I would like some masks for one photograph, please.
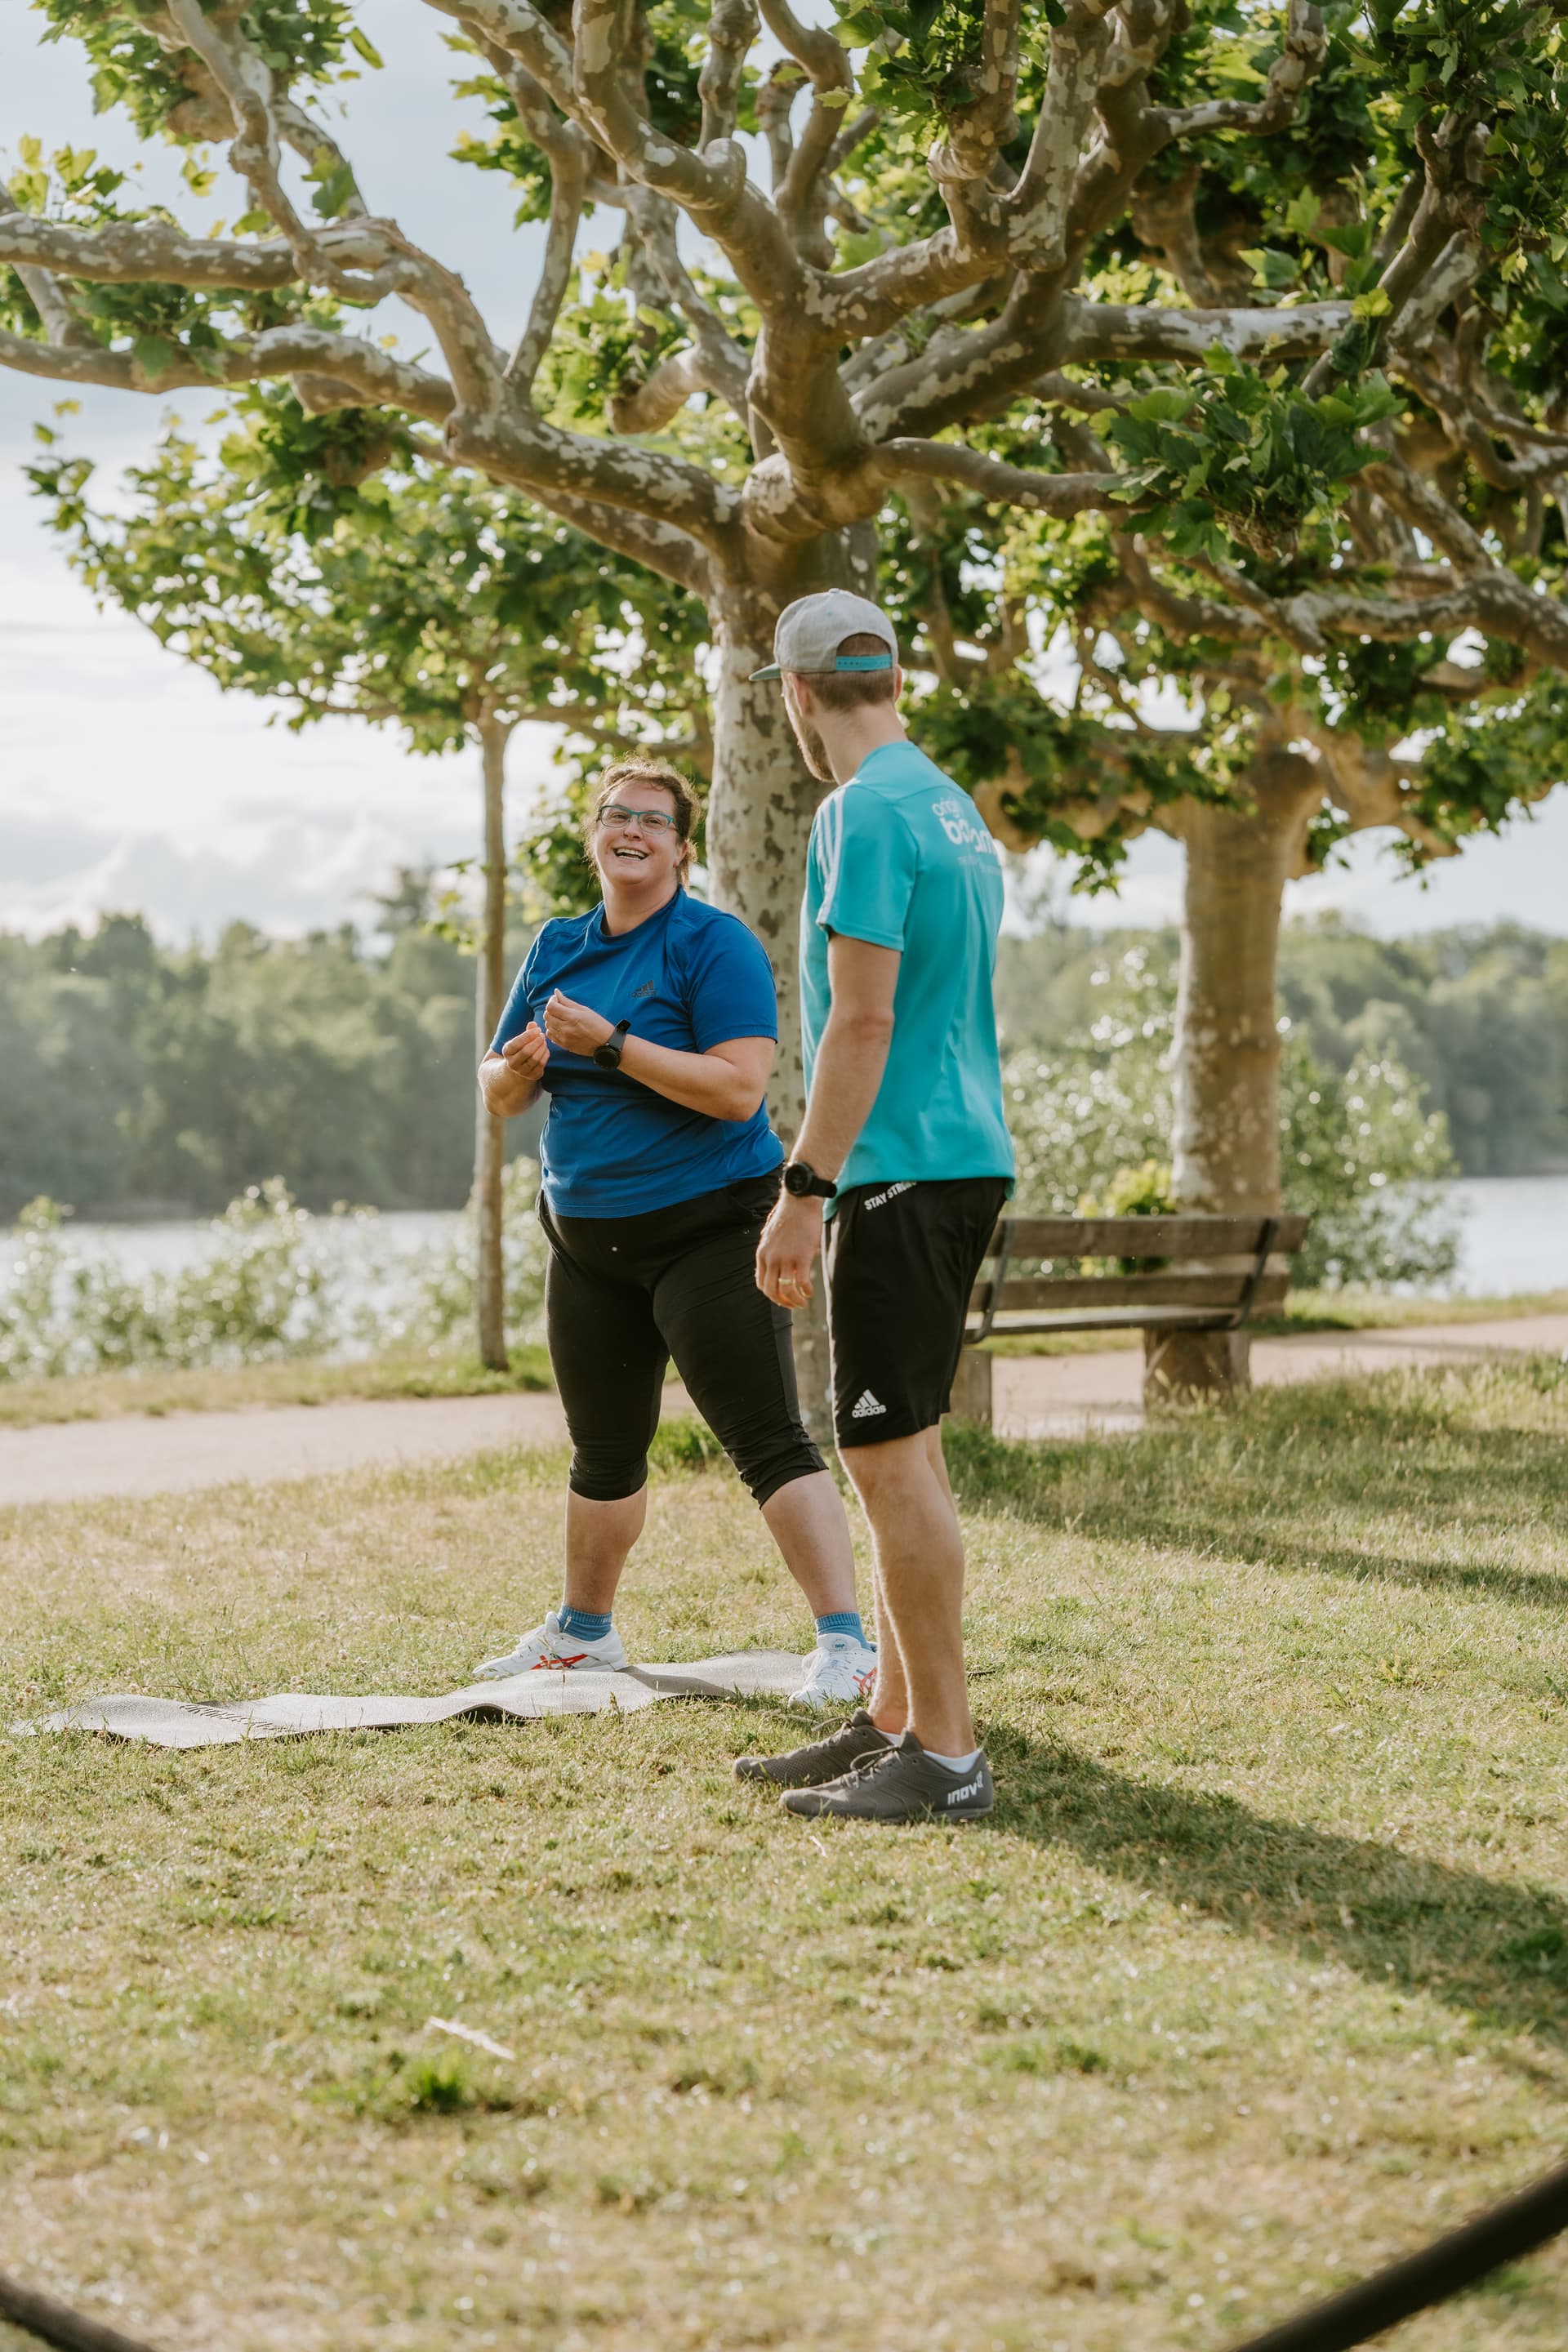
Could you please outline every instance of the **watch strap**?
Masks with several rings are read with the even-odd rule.
[[[838,1188],[836,1182],[821,1175],[805,1161],[796,1160],[787,1162],[784,1178],[785,1187],[795,1197],[805,1198],[816,1197],[829,1200],[837,1198]],[[788,1180],[792,1171],[797,1171],[807,1180],[803,1183],[791,1184]]]
[[[624,1019],[616,1025],[611,1034],[595,1051],[592,1058],[602,1067],[618,1067],[624,1045],[631,1025],[629,1019]]]

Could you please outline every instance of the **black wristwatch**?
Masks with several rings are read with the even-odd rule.
[[[609,1037],[595,1049],[591,1058],[600,1068],[617,1069],[621,1063],[624,1042],[629,1031],[630,1022],[623,1019],[615,1028]]]
[[[797,1160],[787,1162],[783,1172],[783,1181],[785,1191],[794,1198],[818,1197],[830,1200],[837,1196],[838,1188],[835,1182],[819,1174],[806,1162]]]

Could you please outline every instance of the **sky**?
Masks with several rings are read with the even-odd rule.
[[[292,736],[247,697],[226,696],[119,612],[100,612],[71,573],[21,470],[36,452],[32,426],[50,420],[57,388],[0,371],[0,926],[35,933],[115,910],[142,910],[165,938],[214,937],[233,919],[288,932],[367,919],[367,899],[401,866],[469,856],[479,823],[477,758],[409,756],[393,730],[333,720]],[[539,232],[511,230],[511,198],[500,177],[456,165],[446,154],[459,127],[482,128],[482,110],[443,96],[456,64],[442,45],[442,20],[420,0],[363,0],[359,17],[386,62],[345,93],[348,144],[370,204],[460,270],[501,336],[517,328],[538,261]],[[1568,791],[1558,792],[1535,817],[1410,881],[1397,872],[1384,836],[1362,836],[1335,872],[1289,888],[1288,912],[1304,915],[1333,908],[1384,935],[1507,919],[1568,934]],[[93,146],[122,170],[142,161],[141,184],[194,223],[200,217],[163,151],[142,151],[118,116],[94,117],[78,50],[37,41],[38,17],[14,5],[0,18],[0,173],[15,169],[18,139]],[[1182,857],[1178,846],[1152,835],[1133,843],[1118,897],[1065,901],[1068,919],[1094,926],[1168,922],[1179,914]],[[85,393],[79,415],[58,421],[67,447],[95,458],[105,484],[148,453],[168,404],[134,394]],[[547,730],[526,728],[513,739],[508,823],[524,825],[551,767]],[[244,207],[234,183],[223,176],[206,210],[231,220]],[[389,316],[411,350],[428,340],[421,321]],[[171,405],[193,425],[204,403],[189,393]]]

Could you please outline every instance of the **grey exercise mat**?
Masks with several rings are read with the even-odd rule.
[[[805,1661],[793,1654],[764,1651],[724,1655],[683,1664],[632,1666],[616,1673],[532,1671],[502,1680],[482,1682],[430,1698],[374,1695],[357,1697],[287,1693],[258,1700],[210,1705],[131,1695],[100,1696],[44,1717],[10,1727],[19,1735],[80,1730],[169,1748],[191,1748],[257,1739],[439,1722],[461,1717],[528,1719],[562,1715],[637,1710],[668,1697],[786,1696],[801,1685]]]

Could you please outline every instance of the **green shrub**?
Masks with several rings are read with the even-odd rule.
[[[1342,1076],[1315,1059],[1303,1035],[1286,1031],[1280,1084],[1282,1185],[1287,1208],[1310,1212],[1313,1223],[1295,1269],[1298,1283],[1314,1287],[1433,1286],[1450,1278],[1458,1262],[1458,1224],[1440,1181],[1454,1171],[1445,1120],[1426,1109],[1423,1085],[1391,1054],[1358,1053]],[[1106,1005],[1084,1034],[1060,1051],[1018,1048],[1004,1063],[1006,1107],[1018,1157],[1018,1208],[1038,1213],[1140,1213],[1169,1206],[1166,1166],[1172,1126],[1173,982],[1145,948],[1131,950],[1106,979]]]
[[[60,1205],[43,1198],[29,1203],[19,1219],[19,1242],[8,1275],[0,1277],[0,1379],[57,1377],[153,1365],[195,1368],[413,1347],[442,1350],[473,1321],[477,1238],[471,1211],[450,1237],[411,1259],[383,1239],[374,1211],[340,1211],[320,1219],[297,1205],[279,1178],[248,1191],[209,1225],[205,1244],[192,1260],[174,1272],[129,1275],[110,1254],[88,1248],[69,1236]],[[507,1170],[504,1244],[508,1329],[524,1345],[536,1334],[542,1299],[545,1243],[532,1210],[538,1179],[534,1163],[520,1159]]]
[[[318,1221],[296,1205],[279,1179],[251,1189],[210,1224],[208,1244],[195,1260],[172,1273],[126,1274],[110,1255],[82,1250],[67,1238],[58,1204],[37,1199],[21,1213],[21,1245],[0,1297],[0,1377],[55,1376],[157,1363],[184,1366],[221,1365],[314,1353],[377,1336],[363,1302],[372,1227],[366,1214],[354,1215],[356,1251],[342,1247],[346,1214]]]

